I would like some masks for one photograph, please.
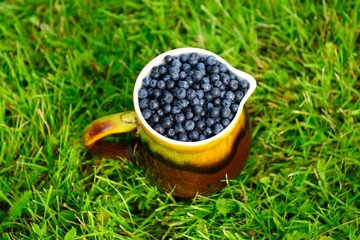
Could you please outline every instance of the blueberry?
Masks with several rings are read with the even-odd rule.
[[[168,128],[172,127],[173,123],[171,119],[168,117],[166,117],[162,119],[161,122],[161,123],[164,128]]]
[[[214,118],[218,117],[220,114],[220,107],[213,107],[210,113],[210,116]]]
[[[219,67],[220,72],[226,73],[228,71],[228,67],[223,63],[220,63],[218,67]]]
[[[200,131],[204,130],[206,126],[206,125],[205,121],[201,120],[200,120],[196,122],[196,128]]]
[[[144,79],[143,77],[142,85],[143,87],[147,87],[151,85],[150,84],[151,78],[149,77],[145,77]]]
[[[249,88],[249,83],[245,80],[241,80],[240,83],[241,88],[245,90]]]
[[[154,124],[159,122],[160,118],[158,114],[152,114],[152,116],[150,118],[150,122]]]
[[[176,92],[175,91],[175,96],[179,99],[184,99],[186,96],[186,90],[183,88],[178,88]]]
[[[221,105],[224,107],[228,107],[228,109],[231,105],[231,101],[227,99],[223,99],[221,102]]]
[[[205,92],[204,99],[209,102],[213,99],[212,95],[208,92],[206,94]]]
[[[239,102],[243,99],[244,95],[242,91],[236,91],[235,94],[235,99],[238,103]]]
[[[180,68],[177,66],[174,66],[170,67],[169,71],[170,75],[173,73],[180,73]]]
[[[144,109],[143,111],[142,109],[142,114],[145,120],[146,118],[146,120],[150,119],[151,115],[152,117],[152,111],[149,109]]]
[[[195,90],[190,88],[189,90],[188,88],[186,95],[187,95],[187,99],[191,100],[195,99],[197,95]]]
[[[165,114],[166,113],[170,113],[172,110],[172,106],[170,104],[166,104],[162,106],[162,108]]]
[[[211,90],[211,85],[209,83],[205,83],[201,85],[201,89],[205,92],[207,92]]]
[[[196,73],[193,71],[187,71],[187,75],[190,77],[194,75]]]
[[[173,128],[169,128],[167,131],[167,132],[168,137],[172,137],[175,136],[176,133],[174,129]]]
[[[151,72],[150,77],[155,78],[155,79],[159,78],[161,74],[160,75],[158,67],[154,67]]]
[[[183,133],[184,134],[180,134],[178,137],[178,141],[180,141],[187,142],[189,139],[187,135]]]
[[[185,99],[181,99],[177,102],[177,106],[181,109],[184,109],[188,106],[189,102],[189,101]]]
[[[194,113],[190,110],[187,110],[185,113],[185,118],[188,119],[188,120],[193,118],[194,117]]]
[[[213,98],[218,98],[220,95],[220,89],[216,87],[215,87],[211,89],[210,93]]]
[[[191,100],[191,105],[196,106],[194,105],[199,105],[200,101],[200,99],[196,97],[195,98]]]
[[[163,98],[164,102],[166,103],[170,103],[172,102],[174,98],[173,94],[169,93],[171,92],[166,91],[165,93],[164,91]]]
[[[221,132],[224,128],[222,124],[218,123],[216,123],[212,128],[212,130],[215,135]]]
[[[236,114],[239,108],[239,105],[235,103],[233,103],[230,108],[232,112],[232,113]]]
[[[162,75],[164,75],[168,73],[168,70],[166,66],[162,65],[159,67],[159,68],[158,72]]]
[[[220,73],[219,67],[217,66],[213,66],[210,71],[212,74],[216,74]]]
[[[216,82],[220,80],[220,78],[219,74],[211,74],[210,77],[210,81],[212,82]]]
[[[185,120],[184,127],[186,131],[192,131],[195,127],[195,123],[191,120],[187,120],[186,122]]]
[[[229,107],[225,107],[221,109],[220,113],[222,118],[229,118],[231,114],[231,111]]]
[[[148,91],[144,88],[140,88],[139,92],[138,93],[138,97],[139,99],[143,99],[148,97]]]
[[[183,123],[185,120],[185,115],[183,113],[180,113],[176,114],[174,118],[177,123]]]
[[[204,134],[200,134],[198,138],[199,142],[200,141],[206,140],[206,138]]]
[[[204,91],[199,89],[200,90],[196,90],[196,93],[199,99],[202,99],[204,95]]]
[[[159,104],[158,100],[154,99],[150,101],[149,104],[150,109],[155,110],[159,108]]]
[[[169,74],[167,74],[163,76],[162,80],[166,82],[170,80],[171,78]]]
[[[231,80],[233,80],[237,79],[235,74],[234,74],[230,72],[227,74],[229,75]]]
[[[216,58],[213,56],[209,56],[207,57],[206,58],[206,64],[210,65],[211,66],[216,64],[217,62]]]
[[[188,63],[184,63],[183,65],[182,63],[181,70],[183,70],[184,72],[188,72],[191,68],[191,67]]]
[[[184,79],[187,78],[187,75],[185,71],[180,71],[179,76],[180,79]]]
[[[222,82],[220,80],[216,80],[214,83],[214,87],[216,87],[220,89],[221,86],[224,86]]]
[[[213,135],[212,131],[210,127],[208,127],[204,129],[203,133],[206,138],[208,138],[212,136]]]
[[[205,75],[203,71],[199,70],[196,70],[193,76],[194,81],[197,82],[201,81],[203,76]]]
[[[207,77],[203,77],[202,80],[203,83],[210,83],[210,79]]]
[[[164,59],[165,62],[169,64],[171,64],[172,60],[173,62],[173,57],[170,55],[166,55]]]
[[[164,115],[164,111],[160,108],[159,108],[155,111],[156,113],[156,115],[157,113],[159,117],[162,118]]]
[[[180,61],[183,63],[187,62],[190,56],[189,54],[182,54],[180,57]]]
[[[195,115],[203,115],[201,114],[205,111],[204,110],[201,106],[197,105],[196,104],[193,108],[193,111]]]
[[[229,75],[224,73],[220,73],[220,78],[222,82],[226,85],[228,85],[230,81],[230,79]]]
[[[196,65],[196,69],[199,70],[205,70],[205,64],[201,62],[200,62]]]
[[[188,77],[184,80],[187,81],[189,84],[189,86],[193,86],[194,84],[194,80],[190,77]]]
[[[152,94],[150,94],[152,98],[157,99],[161,97],[162,95],[162,91],[159,89],[155,89],[150,93]]]
[[[207,120],[205,121],[207,126],[210,127],[216,123],[214,122],[216,122],[214,118],[208,117],[210,118],[205,119]]]
[[[216,98],[213,100],[213,104],[217,106],[221,104],[221,98]]]
[[[230,90],[235,91],[238,89],[239,83],[237,80],[231,80],[229,84],[229,86]]]
[[[198,62],[199,58],[199,55],[196,53],[192,53],[189,58],[188,61],[188,62],[191,66],[195,66]]]
[[[142,99],[139,101],[139,105],[140,109],[145,109],[149,107],[149,99]]]
[[[166,88],[166,84],[165,81],[161,80],[157,82],[157,88],[161,90],[165,89]]]
[[[175,81],[179,79],[180,75],[179,77],[179,73],[175,72],[171,72],[173,73],[170,73],[170,78]]]
[[[200,84],[193,84],[192,87],[194,90],[199,90],[200,88]]]
[[[231,121],[230,120],[225,118],[224,120],[223,118],[221,122],[224,127],[228,126],[229,125]]]
[[[178,59],[174,59],[171,64],[171,66],[180,68],[182,64]]]
[[[176,114],[181,112],[181,109],[176,105],[172,107],[172,109],[171,113],[175,115]]]
[[[231,101],[231,102],[235,100],[235,94],[231,91],[227,91],[225,95],[225,99]]]
[[[189,83],[186,81],[178,81],[178,85],[180,88],[187,89],[189,88]]]
[[[171,80],[170,80],[166,82],[166,87],[168,90],[172,90],[175,86],[175,82]]]
[[[159,133],[162,134],[163,134],[165,130],[164,127],[163,128],[160,124],[156,124],[154,127],[154,130]]]
[[[152,79],[149,84],[149,85],[151,88],[155,88],[157,85],[157,80],[153,79]]]
[[[177,123],[176,125],[175,123],[174,129],[177,134],[185,133],[185,129],[184,128],[181,124]]]
[[[194,141],[197,141],[199,136],[199,132],[195,130],[194,130],[190,132],[189,131],[188,136],[189,138]]]
[[[214,104],[210,102],[206,102],[208,103],[205,103],[204,107],[205,111],[209,112],[214,108]]]

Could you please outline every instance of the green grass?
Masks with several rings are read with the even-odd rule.
[[[64,1],[0,1],[0,239],[266,239],[357,239],[360,235],[360,61],[360,1],[295,1],[208,1],[202,5],[189,1]],[[258,80],[258,88],[247,104],[253,127],[253,142],[250,157],[241,175],[220,192],[208,197],[199,196],[192,200],[184,201],[163,193],[146,182],[140,168],[131,164],[97,157],[88,153],[80,141],[82,130],[91,121],[101,116],[132,109],[132,90],[137,75],[150,59],[166,50],[185,46],[201,47],[217,53],[236,67],[253,75]]]

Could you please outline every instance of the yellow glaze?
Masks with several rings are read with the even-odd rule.
[[[225,159],[231,152],[234,145],[235,139],[245,126],[245,116],[244,111],[242,112],[237,123],[233,125],[232,129],[229,129],[226,134],[210,142],[205,143],[191,146],[183,145],[179,141],[179,144],[175,144],[165,141],[149,131],[147,131],[145,127],[141,127],[140,131],[140,141],[148,144],[150,151],[154,152],[160,155],[165,159],[174,163],[177,165],[189,165],[199,167],[207,167],[215,165]]]

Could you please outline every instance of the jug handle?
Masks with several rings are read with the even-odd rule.
[[[109,158],[124,158],[132,160],[131,152],[132,150],[130,144],[113,142],[104,139],[105,137],[110,136],[115,134],[128,133],[135,132],[138,127],[138,122],[135,111],[129,111],[127,112],[123,112],[103,117],[95,120],[88,125],[85,129],[82,136],[83,143],[88,150],[94,154],[102,157]]]

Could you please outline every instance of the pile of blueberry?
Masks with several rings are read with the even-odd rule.
[[[205,140],[219,133],[227,126],[228,126],[238,110],[239,104],[249,87],[249,83],[245,80],[237,78],[233,73],[229,71],[226,65],[218,61],[215,57],[211,55],[203,57],[196,53],[177,56],[166,55],[164,59],[164,64],[152,68],[150,75],[144,78],[142,82],[142,86],[138,93],[139,104],[143,117],[153,129],[164,136],[175,140],[188,142]]]

